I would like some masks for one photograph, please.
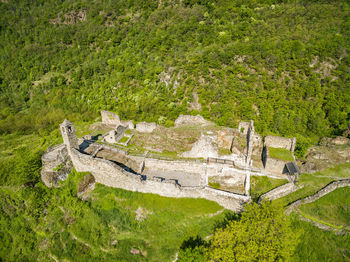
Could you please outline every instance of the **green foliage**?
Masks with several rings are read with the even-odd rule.
[[[274,158],[286,161],[294,161],[293,155],[292,155],[291,151],[288,150],[283,148],[277,148],[269,147],[269,156],[272,158]]]
[[[12,135],[0,136],[1,167],[0,172],[1,183],[0,192],[0,259],[7,261],[47,261],[51,259],[77,261],[94,261],[98,260],[113,261],[171,261],[183,241],[193,235],[207,236],[212,231],[217,221],[222,219],[223,215],[213,215],[223,208],[216,203],[202,199],[177,198],[167,198],[151,194],[144,194],[106,187],[98,184],[89,197],[90,201],[83,201],[77,197],[78,184],[86,174],[73,171],[65,182],[61,183],[59,188],[47,188],[40,180],[40,151],[53,143],[57,143],[55,131],[49,136],[40,138],[36,135],[24,136]],[[146,257],[130,254],[131,247],[141,250]],[[135,219],[139,208],[143,219]]]
[[[239,119],[254,119],[258,133],[271,133],[316,139],[322,136],[341,134],[349,122],[350,102],[350,93],[347,87],[350,62],[347,49],[349,45],[349,6],[347,1],[220,1],[214,3],[210,1],[163,1],[159,6],[157,1],[77,1],[61,2],[49,1],[8,1],[0,5],[1,45],[3,52],[0,66],[0,133],[25,132],[53,130],[65,117],[71,120],[94,119],[101,109],[116,111],[123,118],[138,121],[153,121],[170,127],[179,114],[200,114],[218,124],[235,127]],[[297,145],[298,158],[303,155],[305,142]],[[194,100],[194,93],[198,94],[198,102]]]
[[[218,150],[219,155],[230,155],[231,153],[231,151],[229,149],[225,148],[223,148],[219,147]]]
[[[251,176],[251,185],[250,194],[252,198],[252,199],[256,200],[263,194],[275,188],[289,182],[285,179],[278,179],[270,178],[266,176]]]
[[[308,149],[312,143],[310,139],[300,136],[298,136],[296,142],[295,151],[294,153],[296,158],[303,158]]]
[[[209,182],[208,185],[213,188],[216,189],[220,189],[221,186],[220,183],[216,182]]]
[[[121,138],[118,142],[120,143],[124,143],[128,141],[129,137],[125,136]]]
[[[266,202],[260,205],[254,203],[246,206],[245,211],[243,212],[240,220],[230,222],[226,228],[217,230],[212,238],[209,250],[209,259],[216,261],[281,261],[290,260],[297,242],[297,236],[292,230],[290,226],[290,222],[285,215],[282,207]]]

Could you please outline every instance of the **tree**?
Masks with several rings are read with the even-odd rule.
[[[288,261],[293,253],[297,242],[297,235],[291,230],[290,225],[289,218],[285,216],[282,207],[269,202],[265,202],[259,205],[255,203],[247,205],[240,220],[236,221],[231,221],[226,228],[217,230],[214,235],[208,250],[209,260],[216,261]]]

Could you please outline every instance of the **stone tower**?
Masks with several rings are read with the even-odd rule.
[[[60,128],[64,143],[67,147],[68,151],[70,148],[74,148],[79,150],[79,145],[78,140],[76,136],[75,128],[73,123],[69,122],[68,120],[64,120],[62,124],[60,124]]]

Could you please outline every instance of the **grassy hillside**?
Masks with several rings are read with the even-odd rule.
[[[350,6],[348,1],[230,0],[106,1],[7,0],[0,3],[0,259],[8,261],[28,260],[171,261],[183,243],[197,236],[204,238],[230,217],[238,218],[230,212],[220,213],[222,208],[214,202],[198,199],[174,199],[113,189],[98,185],[87,202],[76,197],[77,185],[84,174],[73,173],[60,188],[47,189],[40,180],[41,156],[47,147],[61,142],[58,125],[65,117],[82,126],[89,125],[80,121],[96,119],[101,109],[115,111],[124,119],[155,121],[161,125],[170,126],[179,114],[199,114],[219,124],[234,127],[242,119],[253,119],[259,134],[278,134],[297,137],[296,153],[300,155],[308,144],[315,142],[322,136],[341,134],[350,122],[350,33]],[[312,261],[341,261],[349,258],[349,237],[322,231],[296,218],[293,222],[296,233],[302,228],[302,237],[293,258],[296,262],[308,259]],[[315,192],[337,177],[349,177],[349,164],[344,165],[318,173],[301,175],[300,182],[304,188],[278,201],[285,205]],[[334,196],[324,202],[315,202],[321,219],[343,221],[348,218],[348,212],[336,212],[331,216],[325,217],[327,206]],[[253,182],[253,193],[257,196],[281,183],[259,178]],[[307,206],[310,217],[315,215],[314,206]],[[346,194],[338,196],[347,201]]]
[[[37,135],[23,136],[8,135],[0,137],[0,176],[1,180],[0,193],[0,258],[5,261],[49,261],[53,260],[86,261],[159,261],[172,261],[183,242],[191,237],[205,237],[232,212],[225,211],[215,202],[199,199],[183,199],[166,198],[151,194],[143,194],[97,185],[95,189],[88,197],[89,201],[83,201],[77,197],[78,183],[85,174],[72,171],[68,180],[61,184],[61,188],[49,189],[40,181],[41,153],[44,148],[51,144],[60,141],[55,130],[51,135],[41,138]]]
[[[221,125],[236,126],[238,119],[254,119],[258,132],[300,136],[297,141],[307,143],[309,138],[342,133],[349,121],[349,82],[350,58],[349,53],[350,7],[347,1],[279,1],[275,0],[225,1],[201,1],[195,0],[175,1],[17,1],[11,0],[0,2],[0,45],[2,49],[0,63],[0,132],[23,131],[51,128],[66,116],[72,119],[86,119],[96,116],[100,109],[112,110],[129,119],[155,121],[169,126],[180,113],[201,114]]]

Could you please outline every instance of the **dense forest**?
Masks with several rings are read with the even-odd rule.
[[[0,0],[0,261],[172,261],[177,253],[179,261],[202,261],[206,259],[219,259],[229,261],[247,240],[245,232],[250,232],[256,241],[250,242],[250,250],[239,251],[242,260],[253,260],[338,261],[349,258],[350,235],[339,235],[321,230],[295,217],[285,218],[282,207],[267,205],[252,205],[241,216],[223,209],[217,203],[201,199],[175,199],[105,187],[99,184],[91,194],[92,201],[83,201],[77,197],[78,185],[85,174],[74,172],[57,188],[48,188],[40,181],[41,155],[48,147],[62,142],[57,126],[65,117],[75,122],[78,128],[85,121],[96,120],[101,109],[114,111],[124,119],[139,121],[152,121],[170,127],[179,114],[198,114],[222,126],[237,127],[238,121],[253,119],[258,133],[297,136],[297,153],[299,157],[307,146],[318,141],[321,137],[340,135],[348,128],[350,120],[350,3],[346,0],[148,0],[111,0],[107,1],[69,0]],[[304,176],[305,182],[316,181],[320,187],[310,186],[311,191],[322,187],[331,181],[327,172],[324,178]],[[344,191],[342,201],[329,199],[348,208],[348,191]],[[144,211],[145,220],[136,220],[135,212]],[[274,234],[259,225],[276,225]],[[341,209],[341,219],[348,221],[348,211]],[[281,241],[269,248],[268,242],[275,238]],[[229,239],[221,246],[221,238]],[[212,234],[213,242],[205,241]]]
[[[212,1],[208,0],[138,1],[9,1],[0,2],[0,43],[1,47],[0,74],[0,133],[43,131],[53,129],[64,118],[87,120],[95,118],[101,109],[114,111],[126,119],[154,121],[164,125],[171,125],[179,114],[199,114],[221,125],[236,127],[238,120],[254,119],[259,133],[265,134],[271,133],[298,137],[300,142],[317,141],[320,137],[342,134],[350,120],[350,58],[349,54],[350,38],[350,6],[348,1],[308,1],[258,0]]]

